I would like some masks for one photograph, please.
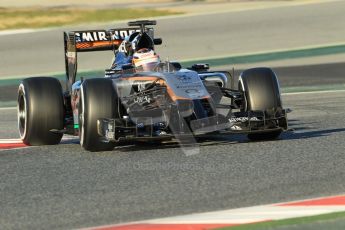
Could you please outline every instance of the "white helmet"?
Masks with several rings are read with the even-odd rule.
[[[160,60],[159,55],[158,55],[151,49],[146,48],[142,48],[134,53],[132,61],[135,68],[145,71],[152,71],[160,62]]]

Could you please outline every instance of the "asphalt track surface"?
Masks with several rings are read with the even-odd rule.
[[[192,156],[186,156],[176,143],[170,143],[161,145],[140,143],[129,143],[116,147],[113,151],[94,153],[87,152],[81,149],[77,141],[70,140],[56,146],[33,147],[17,150],[0,151],[0,207],[0,226],[5,229],[67,229],[131,221],[150,218],[248,206],[343,193],[345,188],[345,157],[344,153],[345,125],[344,107],[345,103],[344,91],[285,95],[283,104],[294,111],[289,115],[290,126],[294,131],[283,133],[281,140],[261,142],[249,142],[244,135],[233,135],[207,138],[200,142],[200,153]],[[15,129],[15,109],[2,109],[3,119]]]

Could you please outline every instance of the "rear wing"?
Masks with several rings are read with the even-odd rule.
[[[155,25],[157,21],[151,21],[145,20],[141,21],[129,22],[128,25],[134,27],[125,28],[121,28],[106,30],[95,30],[75,31],[63,32],[64,41],[65,63],[66,79],[67,85],[67,89],[70,90],[73,83],[75,82],[77,73],[77,53],[80,52],[105,51],[108,50],[117,51],[122,41],[128,36],[136,32],[141,33],[146,33],[153,41],[154,45],[160,45],[163,41],[159,38],[154,38],[154,29],[145,26],[150,25]]]

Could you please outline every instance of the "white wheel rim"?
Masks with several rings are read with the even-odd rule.
[[[81,129],[79,129],[80,135],[80,145],[83,146],[84,146],[84,123],[85,125],[84,118],[85,103],[84,96],[84,92],[82,84],[81,87],[81,91],[80,89],[81,94],[80,95],[80,99],[82,99],[82,105],[81,103],[82,113],[79,112],[81,111],[78,111],[79,115],[78,114],[79,118],[79,121],[81,121],[79,125],[80,128],[81,126]]]
[[[27,104],[25,92],[25,88],[23,84],[21,83],[18,90],[19,93],[22,92],[22,94],[18,100],[17,107],[17,112],[18,126],[20,137],[23,141],[26,137],[27,133]]]

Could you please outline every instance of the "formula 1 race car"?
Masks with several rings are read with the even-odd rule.
[[[196,64],[188,68],[183,68],[179,62],[161,62],[154,70],[141,72],[130,66],[120,69],[106,69],[104,78],[95,78],[76,80],[77,74],[77,53],[82,52],[106,50],[117,51],[122,41],[131,34],[136,33],[141,36],[140,47],[151,46],[162,44],[162,39],[154,37],[153,28],[155,21],[142,20],[128,23],[128,28],[105,30],[79,31],[64,32],[64,39],[66,74],[66,91],[63,92],[61,84],[57,79],[49,77],[34,77],[24,79],[19,86],[18,95],[18,121],[20,136],[24,143],[30,145],[47,145],[58,144],[64,134],[79,136],[81,146],[85,149],[91,151],[111,150],[119,142],[125,140],[163,140],[175,138],[183,143],[199,135],[212,134],[226,135],[234,133],[246,133],[250,140],[261,140],[276,139],[288,127],[286,111],[282,106],[279,84],[275,73],[269,68],[252,68],[241,73],[237,88],[232,73],[224,71],[209,71],[208,64]]]

